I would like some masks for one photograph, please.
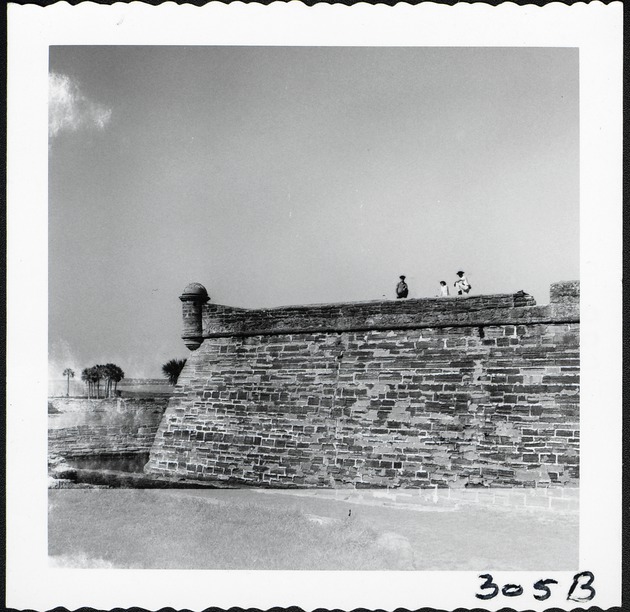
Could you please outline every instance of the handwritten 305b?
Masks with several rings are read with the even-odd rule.
[[[592,600],[597,592],[593,586],[594,578],[594,574],[588,570],[574,575],[573,580],[567,594],[567,600],[579,602],[586,602]],[[481,593],[476,593],[475,596],[480,599],[487,600],[494,598],[500,593],[506,597],[516,597],[524,594],[524,587],[519,584],[510,584],[508,583],[501,587],[494,582],[491,574],[482,574],[478,577],[484,581],[480,587]],[[559,581],[548,578],[536,581],[532,586],[534,592],[533,597],[539,601],[543,601],[551,597],[553,585],[557,585]]]

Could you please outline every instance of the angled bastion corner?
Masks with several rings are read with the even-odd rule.
[[[250,310],[212,304],[204,287],[194,282],[181,295],[184,318],[183,339],[192,352],[159,427],[145,471],[158,478],[227,486],[326,487],[427,487],[498,486],[549,487],[577,484],[579,477],[579,282],[553,283],[550,304],[539,305],[526,292],[458,297],[321,304]]]

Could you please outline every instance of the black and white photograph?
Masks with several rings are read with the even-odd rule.
[[[499,569],[573,569],[577,563],[579,459],[579,255],[578,54],[576,49],[219,47],[71,47],[50,48],[49,267],[49,381],[49,463],[51,467],[49,550],[52,562],[81,566],[228,569],[473,569],[500,561]],[[531,532],[546,540],[544,549],[532,543]],[[137,495],[126,489],[169,488]]]
[[[615,141],[621,101],[592,95],[594,44],[543,43],[431,41],[408,33],[398,12],[401,41],[277,37],[277,42],[221,35],[217,23],[234,23],[218,10],[211,34],[175,39],[115,34],[136,14],[128,7],[105,7],[111,20],[91,33],[98,15],[70,11],[88,27],[80,36],[69,36],[67,13],[60,34],[38,45],[40,89],[33,135],[42,144],[37,189],[39,224],[9,259],[9,347],[38,335],[35,405],[11,420],[30,383],[9,361],[9,438],[32,418],[37,478],[28,484],[42,504],[37,520],[39,566],[46,581],[71,581],[73,576],[143,576],[158,583],[175,574],[187,594],[199,576],[226,576],[218,601],[206,592],[206,605],[254,605],[253,595],[238,599],[240,575],[267,582],[264,605],[310,605],[292,595],[308,579],[311,607],[387,607],[383,600],[350,599],[350,592],[379,576],[385,592],[403,592],[411,581],[464,576],[453,590],[414,604],[530,608],[612,605],[619,592],[616,570],[601,576],[598,558],[614,563],[616,551],[594,553],[593,516],[611,525],[600,541],[614,543],[618,516],[620,452],[620,246],[614,222],[620,207]],[[609,42],[608,56],[618,49],[615,3],[590,12]],[[80,601],[83,606],[156,605],[127,585],[124,597]],[[12,280],[29,272],[19,253],[28,253],[45,282]],[[231,7],[234,21],[254,27],[256,7]],[[24,291],[28,285],[42,305],[30,315]],[[607,166],[587,166],[600,149],[611,156]],[[25,94],[9,80],[9,152],[11,147],[11,93]],[[584,180],[611,172],[606,188]],[[159,34],[169,20],[153,6]],[[375,6],[362,10],[378,31]],[[11,295],[23,311],[11,319]],[[184,597],[161,605],[196,605]],[[31,222],[20,217],[14,237]],[[411,602],[393,596],[391,609]],[[345,600],[331,595],[346,586]],[[9,188],[9,210],[18,205]],[[17,172],[14,185],[29,182]]]

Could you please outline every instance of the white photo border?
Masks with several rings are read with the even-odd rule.
[[[19,609],[144,607],[201,610],[211,606],[267,609],[274,606],[331,609],[460,608],[571,609],[581,604],[566,600],[566,589],[546,601],[536,601],[530,593],[516,599],[478,600],[479,572],[310,572],[151,570],[76,570],[49,568],[47,557],[46,413],[47,385],[47,119],[48,51],[50,45],[202,45],[578,47],[580,59],[580,154],[581,382],[580,569],[595,573],[597,596],[587,604],[605,608],[621,605],[621,398],[622,158],[622,2],[535,6],[468,4],[333,5],[212,3],[199,7],[169,3],[153,6],[140,3],[105,5],[86,3],[73,6],[61,2],[50,6],[8,5],[7,358],[7,606]],[[568,586],[575,572],[495,572],[496,581],[529,584],[549,576]]]

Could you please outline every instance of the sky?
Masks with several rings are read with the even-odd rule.
[[[49,376],[57,378],[67,366],[78,371],[97,363],[116,362],[129,377],[160,377],[163,362],[189,354],[181,339],[181,292],[189,282],[202,282],[214,303],[247,308],[393,298],[398,275],[406,274],[411,298],[436,296],[440,279],[453,284],[457,270],[465,270],[474,294],[525,291],[547,304],[552,281],[579,279],[579,144],[578,51],[570,48],[188,47],[50,47],[49,125]]]

